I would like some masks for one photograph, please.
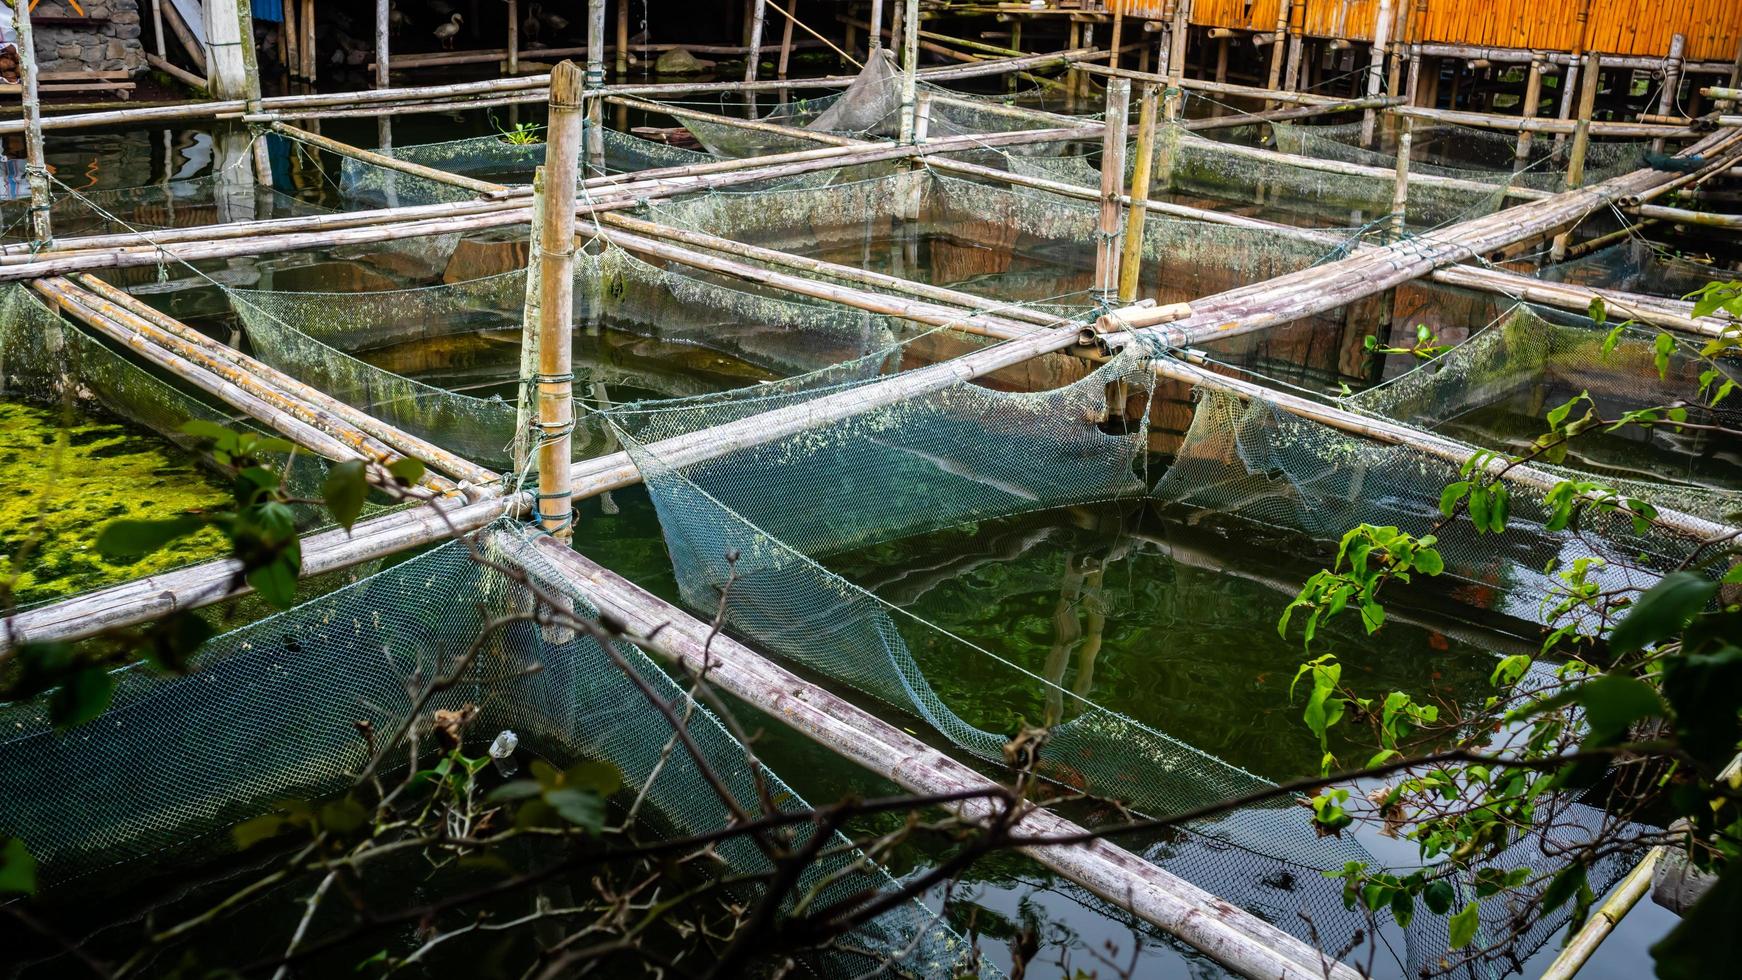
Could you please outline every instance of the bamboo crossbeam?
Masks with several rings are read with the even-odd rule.
[[[1742,229],[1742,215],[1724,214],[1645,204],[1634,209],[1640,216],[1678,223],[1728,229]]]
[[[1574,121],[1542,117],[1509,116],[1491,113],[1399,105],[1390,111],[1396,114],[1472,127],[1521,132],[1572,134],[1577,125]],[[1593,120],[1588,127],[1593,136],[1644,138],[1678,137],[1691,138],[1703,135],[1702,131],[1693,127],[1642,123],[1635,123]]]
[[[750,120],[627,96],[607,95],[606,102],[662,114],[676,118],[706,121],[746,130],[809,140],[829,146],[849,146],[864,145],[864,141],[836,135],[831,133],[814,131],[755,120]]]
[[[196,89],[203,90],[209,88],[207,79],[167,61],[155,54],[147,52],[145,56],[148,64],[152,67],[164,72]]]
[[[714,636],[711,627],[565,546],[541,540],[531,545],[602,612],[623,623],[640,647],[684,667],[836,753],[914,793],[942,794],[990,788],[993,784],[978,772],[837,695],[802,679],[727,636]],[[1222,965],[1245,976],[1289,980],[1354,980],[1358,973],[1280,929],[1103,839],[1079,845],[1028,845],[1021,849],[1036,861],[1114,905],[1125,908],[1153,926],[1179,938]],[[1015,827],[1016,838],[1080,838],[1083,828],[1043,808],[1029,808]],[[952,807],[961,817],[980,824],[992,819],[996,812],[990,800],[967,800]]]
[[[1415,46],[1420,54],[1433,58],[1446,58],[1520,64],[1538,60],[1559,65],[1573,65],[1582,57],[1582,52],[1546,51],[1522,48],[1434,43],[1422,43]],[[1662,70],[1665,60],[1662,56],[1604,56],[1604,64],[1608,67],[1633,70]],[[1683,67],[1684,74],[1728,74],[1731,66],[1726,62],[1686,62]]]
[[[1320,105],[1340,103],[1348,100],[1341,97],[1315,95],[1310,93],[1271,89],[1182,77],[1172,80],[1169,75],[1145,72],[1090,63],[1081,63],[1078,70],[1107,77],[1119,77],[1131,80],[1165,84],[1175,80],[1181,88],[1218,94],[1242,96],[1274,102],[1289,102],[1302,105]]]
[[[366,164],[403,173],[423,179],[456,187],[487,196],[500,196],[510,189],[506,186],[476,179],[399,159],[391,156],[359,148],[319,134],[283,123],[275,123],[272,128],[284,136]]]
[[[388,450],[423,462],[430,467],[458,480],[461,486],[481,487],[499,482],[499,475],[436,445],[390,425],[279,370],[220,343],[95,276],[82,274],[77,284],[95,295],[158,327],[218,360],[250,373],[267,383],[375,439]]]
[[[278,431],[300,445],[332,460],[360,459],[388,463],[403,455],[326,408],[278,388],[270,381],[275,374],[251,358],[218,356],[202,344],[197,344],[61,277],[33,281],[30,286],[61,310],[172,373]],[[458,484],[433,472],[426,472],[418,484],[441,494],[460,493]]]
[[[505,61],[510,54],[507,48],[449,52],[432,52],[392,56],[392,65],[395,71],[469,64],[486,64]],[[654,54],[680,49],[699,55],[744,55],[748,49],[744,45],[650,43],[626,45],[623,49],[614,44],[605,46],[605,54],[615,56],[620,50],[639,55]],[[583,56],[589,52],[586,45],[523,49],[518,52],[521,57],[534,56],[541,59]],[[793,50],[820,50],[826,46],[821,41],[793,41]],[[372,71],[375,65],[372,61],[367,67]]]

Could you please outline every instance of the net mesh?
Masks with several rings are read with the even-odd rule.
[[[89,190],[61,185],[51,195],[51,224],[56,237],[125,233],[130,231],[193,227],[228,222],[332,213],[332,209],[257,185],[250,169],[232,170],[225,172],[134,187]],[[29,203],[27,199],[0,205],[0,237],[29,237]]]
[[[534,587],[583,617],[597,615],[515,528],[500,524],[480,537],[481,556],[455,541],[288,611],[219,636],[202,647],[194,673],[180,679],[122,670],[114,703],[99,723],[60,732],[48,725],[42,701],[7,706],[0,758],[0,828],[27,841],[47,880],[58,883],[112,868],[228,851],[226,829],[287,799],[317,799],[346,791],[370,754],[356,727],[365,718],[379,731],[393,731],[412,708],[413,679],[452,674],[475,640],[482,646],[459,683],[432,696],[428,711],[477,705],[479,717],[466,729],[464,751],[478,757],[501,729],[516,731],[523,749],[563,767],[582,759],[609,761],[658,810],[673,835],[700,834],[727,826],[731,815],[682,747],[660,764],[674,729],[603,649],[586,634],[541,626],[528,618],[539,606]],[[849,976],[883,956],[922,976],[950,977],[966,947],[922,908],[909,903],[874,920],[851,937],[869,955],[820,959],[818,973]],[[706,760],[739,800],[753,809],[758,798],[746,752],[707,708],[697,705],[688,727]],[[808,868],[800,887],[817,886],[824,902],[892,884],[880,869],[855,867],[862,857],[847,849]],[[616,652],[657,695],[681,711],[688,705],[685,690],[626,642]],[[752,841],[740,836],[721,843],[718,852],[730,872],[765,872],[772,865]],[[771,773],[772,797],[791,812],[807,805]]]
[[[1545,266],[1537,273],[1541,279],[1577,285],[1609,288],[1660,296],[1680,298],[1713,282],[1728,282],[1742,277],[1742,272],[1682,256],[1645,239],[1630,238],[1623,242],[1563,263]]]
[[[1411,172],[1472,180],[1505,183],[1545,190],[1563,189],[1572,141],[1536,133],[1522,162],[1516,158],[1517,135],[1447,123],[1424,124],[1418,121],[1412,128]],[[1362,123],[1312,124],[1277,121],[1269,124],[1277,149],[1287,153],[1389,169],[1396,167],[1396,146],[1386,146],[1381,132],[1374,149],[1361,146]],[[1643,156],[1648,143],[1641,141],[1592,142],[1587,146],[1585,182],[1597,182],[1643,166]]]

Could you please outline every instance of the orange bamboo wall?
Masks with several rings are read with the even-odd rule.
[[[1667,54],[1673,33],[1687,36],[1686,58],[1695,61],[1731,61],[1742,41],[1742,0],[1591,0],[1589,47],[1607,54],[1650,56]],[[1424,11],[1412,0],[1394,0],[1410,5],[1409,38],[1424,42],[1569,51],[1577,46],[1579,0],[1427,0]],[[1379,0],[1305,0],[1305,32],[1310,36],[1370,40]],[[1190,14],[1193,25],[1260,31],[1274,30],[1280,0],[1194,0]],[[1159,19],[1170,5],[1169,0],[1111,0],[1129,16]]]

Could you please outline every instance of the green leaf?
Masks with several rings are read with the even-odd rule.
[[[1444,562],[1442,556],[1435,548],[1423,548],[1415,556],[1415,568],[1424,574],[1431,576],[1440,575],[1444,569]]]
[[[1477,902],[1470,902],[1448,920],[1448,924],[1450,936],[1448,948],[1452,950],[1460,949],[1468,945],[1475,937],[1479,923],[1478,910],[1479,906]]]
[[[0,845],[0,894],[16,893],[33,894],[37,888],[36,861],[20,838],[6,838]]]
[[[1678,925],[1650,949],[1659,980],[1703,980],[1728,975],[1742,959],[1742,930],[1736,927],[1742,920],[1742,863],[1731,861],[1702,898],[1685,914]]]
[[[564,772],[564,785],[587,790],[596,794],[602,798],[608,797],[617,791],[623,784],[622,774],[617,767],[607,762],[599,761],[584,761],[573,766]]]
[[[1599,326],[1603,325],[1607,319],[1606,304],[1601,296],[1593,296],[1588,306],[1587,315]]]
[[[1605,674],[1572,690],[1576,700],[1584,709],[1587,723],[1596,739],[1605,740],[1624,734],[1631,725],[1642,719],[1663,714],[1663,705],[1655,690],[1644,681],[1618,674]]]
[[[157,551],[178,539],[197,532],[207,525],[204,519],[193,514],[160,520],[117,520],[105,525],[99,533],[96,542],[97,549],[107,559],[119,561],[135,560]]]
[[[1441,879],[1431,883],[1423,890],[1422,897],[1425,905],[1436,915],[1445,915],[1451,908],[1456,896],[1454,887],[1447,880]]]
[[[1637,599],[1611,634],[1609,640],[1612,652],[1618,655],[1629,653],[1668,638],[1683,629],[1692,618],[1705,607],[1717,590],[1718,584],[1691,572],[1679,572],[1666,576]]]
[[[1413,918],[1414,912],[1414,898],[1407,890],[1399,888],[1391,896],[1391,910],[1393,915],[1400,927],[1408,928]]]
[[[246,577],[247,583],[267,602],[277,608],[286,609],[294,604],[296,588],[298,564],[282,556],[251,572]]]
[[[403,457],[388,465],[387,470],[401,484],[407,486],[413,485],[423,478],[426,471],[425,464],[420,460],[409,457]]]
[[[1704,651],[1666,659],[1664,665],[1662,683],[1663,694],[1674,710],[1677,734],[1683,748],[1695,757],[1717,768],[1733,756],[1742,737],[1742,720],[1737,712],[1742,708],[1742,650],[1728,644],[1711,651]]]
[[[289,821],[279,814],[265,814],[242,822],[232,828],[231,835],[238,850],[245,850],[263,841],[276,836],[289,826]]]
[[[143,653],[150,662],[159,669],[170,673],[185,674],[192,657],[216,631],[204,618],[190,611],[182,610],[172,614],[146,628],[143,636],[145,643]]]
[[[1654,362],[1661,379],[1666,376],[1670,358],[1676,347],[1675,339],[1671,334],[1659,332],[1654,342]]]
[[[1540,898],[1542,912],[1546,913],[1559,907],[1575,896],[1586,883],[1586,869],[1583,864],[1575,863],[1564,868],[1553,877]]]
[[[519,801],[540,795],[544,790],[537,781],[521,779],[508,782],[496,787],[486,795],[486,802],[497,803]]]
[[[605,810],[603,801],[597,794],[578,788],[566,787],[549,791],[544,794],[544,800],[565,820],[596,835],[602,828]]]
[[[196,419],[184,422],[180,428],[182,433],[211,442],[214,448],[223,450],[233,448],[236,444],[237,433],[232,430],[213,422]]]
[[[370,819],[370,812],[363,804],[350,796],[329,802],[321,806],[319,813],[321,826],[330,833],[343,837],[352,836],[367,825]]]
[[[1447,485],[1442,493],[1439,505],[1441,513],[1446,516],[1451,516],[1457,503],[1469,493],[1471,485],[1469,481],[1459,481]]]
[[[108,672],[98,667],[85,667],[68,676],[50,699],[50,716],[56,727],[69,728],[84,724],[100,716],[111,702],[117,684]]]
[[[360,460],[351,460],[331,465],[322,486],[322,496],[334,519],[347,530],[351,529],[366,503],[369,491],[365,463]]]

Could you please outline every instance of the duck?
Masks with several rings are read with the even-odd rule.
[[[448,23],[441,24],[433,30],[434,36],[441,40],[443,47],[452,50],[454,39],[460,31],[460,26],[463,18],[461,14],[456,12],[451,17]]]
[[[538,41],[542,27],[542,22],[534,12],[539,5],[531,4],[519,27],[521,37],[525,42],[534,43]]]
[[[389,14],[390,33],[396,36],[402,34],[405,29],[411,25],[411,18],[398,9],[397,2],[391,2]]]
[[[543,12],[542,3],[534,2],[529,6],[529,13],[543,21],[544,26],[551,30],[553,35],[564,31],[569,25],[568,19],[557,14]]]

